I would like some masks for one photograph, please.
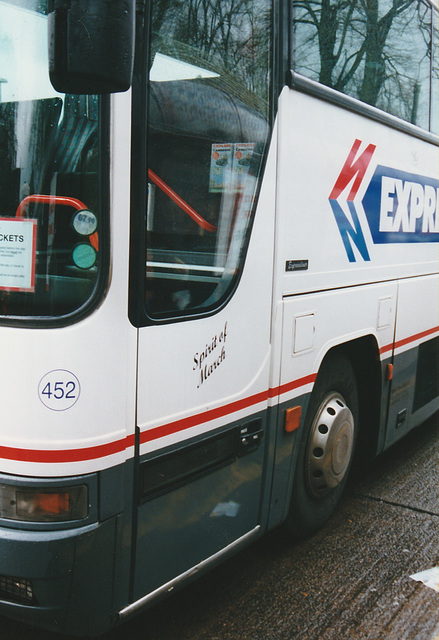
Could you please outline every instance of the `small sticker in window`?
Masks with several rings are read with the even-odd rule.
[[[231,181],[231,174],[233,158],[233,145],[229,143],[218,144],[212,144],[209,185],[209,191],[212,193],[220,193],[226,190]]]
[[[75,230],[79,235],[86,236],[90,236],[96,231],[97,227],[97,219],[94,213],[88,210],[80,210],[74,214],[72,223]]]
[[[81,269],[89,269],[95,265],[96,261],[96,252],[94,248],[89,244],[79,244],[74,248],[72,256],[74,264]]]

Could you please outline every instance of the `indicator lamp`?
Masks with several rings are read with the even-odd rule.
[[[6,519],[33,522],[58,522],[84,519],[88,514],[88,491],[86,485],[82,485],[67,487],[60,487],[49,489],[38,487],[32,487],[20,488],[9,485],[0,485],[0,516]]]

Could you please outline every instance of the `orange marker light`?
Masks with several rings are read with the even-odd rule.
[[[24,521],[41,522],[59,522],[85,518],[88,513],[88,491],[86,485],[62,487],[58,490],[47,488],[28,487],[21,489],[9,489],[10,497],[10,509],[3,517]]]
[[[284,426],[285,432],[290,433],[296,431],[300,427],[300,423],[302,412],[302,406],[296,406],[287,409],[285,413],[285,424]]]
[[[45,493],[35,494],[34,501],[35,499],[35,511],[44,514],[58,516],[68,514],[70,510],[70,502],[69,495],[66,491],[62,493]]]
[[[386,372],[385,376],[387,381],[391,381],[393,378],[393,366],[392,364],[388,364],[386,368]]]

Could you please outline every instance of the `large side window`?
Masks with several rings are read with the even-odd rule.
[[[328,0],[293,0],[293,69],[299,73],[334,89],[361,100],[426,130],[437,130],[437,87],[433,87],[435,72],[437,84],[437,60],[432,85],[431,78],[432,62],[437,41],[437,29],[435,29],[436,45],[433,44],[433,15],[437,22],[437,14],[430,4],[422,0]]]
[[[432,82],[432,87],[431,94],[432,92],[431,109],[431,131],[436,134],[439,134],[439,116],[438,118],[439,110],[439,34],[438,23],[439,21],[437,12],[434,12],[433,29],[433,36],[432,40],[433,46]]]
[[[106,226],[101,193],[101,137],[103,132],[100,99],[96,96],[66,95],[57,93],[50,84],[48,70],[47,0],[7,1],[0,0],[0,323],[68,323],[88,312],[105,286],[106,274],[103,257],[108,252],[102,235]]]
[[[147,252],[146,259],[145,302],[147,314],[154,319],[197,313],[214,308],[228,295],[241,270],[247,244],[269,132],[268,122],[271,19],[271,2],[267,0],[223,0],[187,1],[153,2],[149,82],[148,145],[148,205],[146,215]]]

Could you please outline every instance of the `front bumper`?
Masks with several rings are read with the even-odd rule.
[[[0,528],[0,614],[36,626],[80,636],[97,635],[110,628],[112,617],[113,583],[116,532],[116,517],[107,521],[69,530],[47,531],[28,531]],[[14,589],[14,582],[22,581],[22,589]]]

